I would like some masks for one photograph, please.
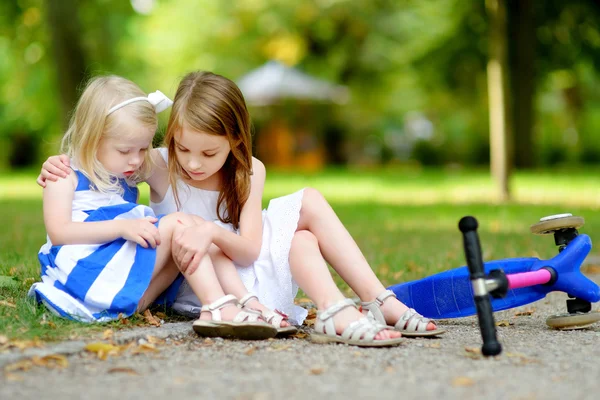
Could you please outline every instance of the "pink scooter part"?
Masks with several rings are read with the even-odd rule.
[[[544,269],[540,269],[540,270],[529,272],[511,274],[505,275],[509,283],[509,288],[512,289],[528,287],[540,284],[545,284],[549,282],[552,278],[550,271]]]

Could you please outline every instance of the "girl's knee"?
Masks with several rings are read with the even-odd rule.
[[[210,257],[213,261],[222,259],[227,257],[219,247],[214,244],[211,244],[208,250],[208,253]]]
[[[318,209],[322,208],[323,204],[327,202],[326,200],[319,190],[311,187],[308,187],[304,189],[302,201],[302,210],[305,211],[312,209],[318,210]]]
[[[300,230],[295,233],[292,242],[292,247],[298,246],[313,245],[318,245],[318,240],[316,236],[311,232],[307,230]]]

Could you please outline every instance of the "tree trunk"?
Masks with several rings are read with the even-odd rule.
[[[85,77],[85,59],[80,39],[81,35],[78,16],[79,0],[46,0],[46,15],[51,36],[54,57],[63,116],[63,123],[66,127],[69,113],[76,103],[78,98],[78,88]]]
[[[535,59],[535,32],[533,6],[533,0],[510,0],[508,4],[508,23],[511,47],[509,67],[512,95],[512,117],[514,133],[514,163],[516,168],[528,168],[533,167],[536,161],[534,153],[533,134],[535,79],[534,63]]]
[[[490,21],[490,37],[489,58],[487,68],[489,107],[491,163],[491,172],[498,186],[499,201],[507,201],[510,197],[509,181],[511,170],[511,134],[509,112],[507,105],[508,92],[507,75],[507,49],[506,14],[505,0],[487,0],[486,4]]]

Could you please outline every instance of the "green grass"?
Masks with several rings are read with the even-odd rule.
[[[582,231],[593,236],[600,228],[600,186],[596,171],[522,173],[515,176],[514,189],[516,201],[506,204],[494,204],[494,186],[486,171],[398,169],[330,171],[316,174],[289,173],[281,171],[269,173],[265,190],[265,206],[270,198],[286,194],[306,186],[316,187],[326,196],[361,248],[377,274],[386,285],[412,280],[464,264],[461,238],[456,225],[460,217],[468,214],[476,216],[480,223],[480,235],[485,259],[533,256],[543,258],[551,257],[556,253],[553,238],[529,235],[529,226],[544,215],[567,212],[584,216],[587,224]],[[35,306],[26,296],[27,290],[39,277],[38,250],[45,241],[40,188],[35,185],[35,173],[25,172],[11,175],[0,175],[0,221],[4,222],[0,234],[0,275],[13,277],[14,286],[0,280],[0,334],[12,337],[30,338],[37,337],[47,340],[86,335],[106,329],[107,325],[87,325],[65,321],[50,315],[44,308]],[[341,289],[348,291],[347,286],[337,279]],[[120,327],[120,323],[111,323],[109,327]],[[147,205],[147,193],[141,199]],[[129,323],[140,323],[135,318]]]

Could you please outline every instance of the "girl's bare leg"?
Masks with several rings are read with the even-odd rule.
[[[322,255],[358,295],[362,301],[372,301],[386,289],[374,273],[358,246],[324,197],[315,188],[305,188],[297,231],[310,231],[316,238]],[[387,323],[393,325],[409,307],[394,298],[388,298],[381,307]],[[434,323],[428,323],[427,330],[437,329]]]
[[[323,310],[345,298],[333,280],[321,253],[317,237],[312,232],[301,230],[295,233],[292,243],[289,259],[292,275],[298,284],[315,303],[319,310]],[[364,317],[356,308],[346,308],[338,313],[334,318],[334,322],[337,334],[341,334],[350,323]],[[400,337],[401,333],[391,330],[384,330],[377,334],[375,338],[381,340]]]
[[[159,224],[159,231],[161,239],[161,244],[157,249],[156,265],[150,285],[139,304],[138,309],[142,310],[153,301],[174,281],[179,271],[172,257],[172,242],[177,230],[194,223],[191,217],[182,213],[175,213],[163,217]],[[226,295],[219,283],[208,253],[202,260],[199,267],[192,275],[184,274],[185,278],[196,295],[201,300],[202,304],[209,304]],[[240,310],[234,305],[228,305],[221,309],[223,320],[232,320]],[[210,313],[201,313],[200,319],[211,319]]]
[[[218,279],[225,293],[235,295],[239,300],[249,292],[244,285],[232,260],[223,253],[216,245],[212,245],[209,251],[209,255],[212,261]],[[261,311],[268,311],[269,309],[255,299],[252,299],[246,304],[251,308]],[[280,325],[282,328],[290,325],[287,321],[282,321]]]
[[[183,218],[184,214],[176,213],[161,218],[158,228],[161,239],[161,243],[156,249],[156,255],[155,266],[149,287],[148,287],[138,305],[138,311],[143,311],[165,290],[173,283],[179,273],[179,271],[171,256],[171,241],[177,218]]]

